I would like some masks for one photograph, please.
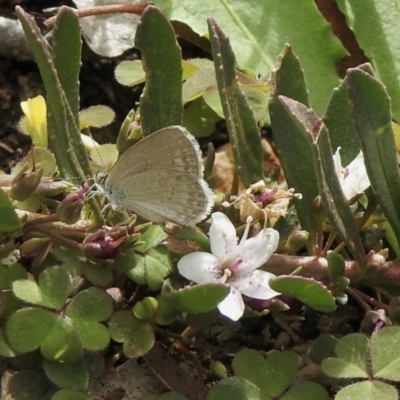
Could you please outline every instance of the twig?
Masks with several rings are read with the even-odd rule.
[[[79,18],[84,18],[84,17],[100,15],[122,13],[129,13],[139,15],[141,15],[147,6],[153,3],[149,3],[143,4],[124,4],[110,5],[91,7],[73,10],[78,17]],[[53,16],[45,21],[43,24],[49,28],[52,28],[56,20],[57,16]]]

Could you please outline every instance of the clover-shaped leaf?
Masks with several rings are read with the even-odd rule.
[[[110,336],[107,327],[100,322],[107,320],[111,315],[113,310],[112,299],[105,291],[93,287],[81,292],[71,301],[66,310],[66,314],[71,320],[82,342],[83,347],[88,350],[96,351],[104,349],[109,342]]]
[[[155,248],[151,248],[146,255],[135,254],[136,264],[134,268],[127,272],[127,276],[139,284],[146,285],[152,290],[156,290],[160,289],[165,279],[172,270],[172,264],[168,249],[165,246],[161,245]]]
[[[63,363],[48,361],[49,360],[44,361],[43,366],[46,374],[51,381],[61,388],[71,389],[76,390],[83,390],[87,389],[88,382],[89,376],[83,357],[76,362],[72,363]]]
[[[151,225],[142,233],[140,237],[140,241],[135,247],[136,251],[141,252],[139,253],[144,253],[151,249],[156,247],[164,241],[168,236],[160,226],[156,225]]]
[[[349,400],[347,399],[356,400],[383,400],[381,399],[390,400],[398,400],[398,393],[394,387],[386,383],[378,381],[363,381],[347,386],[339,391],[335,396],[335,400]]]
[[[38,283],[27,279],[14,281],[13,286],[12,285],[14,294],[20,299],[26,302],[37,305],[58,310],[62,308],[72,288],[72,284],[70,276],[64,269],[57,267],[52,267],[44,270],[39,276]]]
[[[260,392],[260,397],[264,398],[264,396],[278,397],[284,392],[291,382],[296,374],[299,364],[298,359],[295,353],[288,351],[271,353],[266,360],[258,351],[248,349],[244,349],[237,353],[233,360],[232,365],[237,376],[258,388]]]
[[[376,332],[371,336],[369,344],[370,354],[370,359],[373,376],[379,378],[396,381],[400,381],[400,377],[399,373],[400,369],[400,326],[390,326],[392,327],[387,327]]]
[[[368,378],[368,339],[365,335],[359,334],[351,334],[342,338],[336,345],[335,350],[338,358],[328,358],[323,361],[321,365],[324,373],[329,376],[337,378]]]
[[[111,317],[109,324],[109,328],[112,339],[119,343],[123,343],[123,352],[127,357],[134,358],[139,357],[150,351],[154,344],[155,340],[155,335],[152,327],[148,322],[141,321],[134,316],[132,312],[126,311],[119,311]]]
[[[47,310],[32,307],[20,310],[11,315],[7,322],[6,331],[9,344],[12,348],[21,353],[25,353],[33,351],[40,347],[41,352],[44,357],[50,360],[66,362],[75,362],[81,358],[83,354],[83,350],[78,336],[72,326],[71,321],[55,314]]]

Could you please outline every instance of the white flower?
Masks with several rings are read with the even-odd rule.
[[[340,146],[334,155],[334,161],[336,173],[339,179],[341,186],[343,192],[347,200],[351,200],[357,195],[362,193],[370,186],[370,182],[367,173],[364,162],[364,159],[362,151],[358,154],[356,158],[344,169],[341,164],[340,150]]]
[[[226,215],[220,212],[216,212],[211,215],[213,220],[209,232],[211,249],[211,253],[201,252],[192,253],[182,257],[178,263],[178,270],[184,277],[199,284],[212,282],[223,283],[230,287],[230,292],[227,296],[218,306],[219,311],[224,315],[235,321],[243,315],[244,305],[242,294],[253,298],[267,300],[280,294],[269,287],[269,280],[276,275],[257,269],[267,261],[277,248],[279,240],[279,232],[271,228],[264,229],[252,238],[247,239],[252,218],[248,218],[245,231],[239,244],[237,238],[235,228]]]

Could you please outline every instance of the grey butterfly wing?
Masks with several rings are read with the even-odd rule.
[[[182,225],[192,225],[203,219],[210,211],[213,205],[213,195],[211,190],[203,179],[203,166],[199,147],[195,139],[184,128],[177,126],[172,126],[156,132],[146,137],[126,151],[110,171],[105,182],[105,189],[109,196],[111,202],[123,209],[130,210],[151,221],[159,223],[167,221],[172,221]]]

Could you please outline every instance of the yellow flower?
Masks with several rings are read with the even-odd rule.
[[[44,97],[40,95],[34,98],[29,99],[25,102],[21,102],[21,107],[23,112],[26,116],[20,122],[20,128],[22,132],[31,136],[33,142],[35,146],[42,147],[47,147],[48,145],[47,118],[46,120],[46,105]]]

